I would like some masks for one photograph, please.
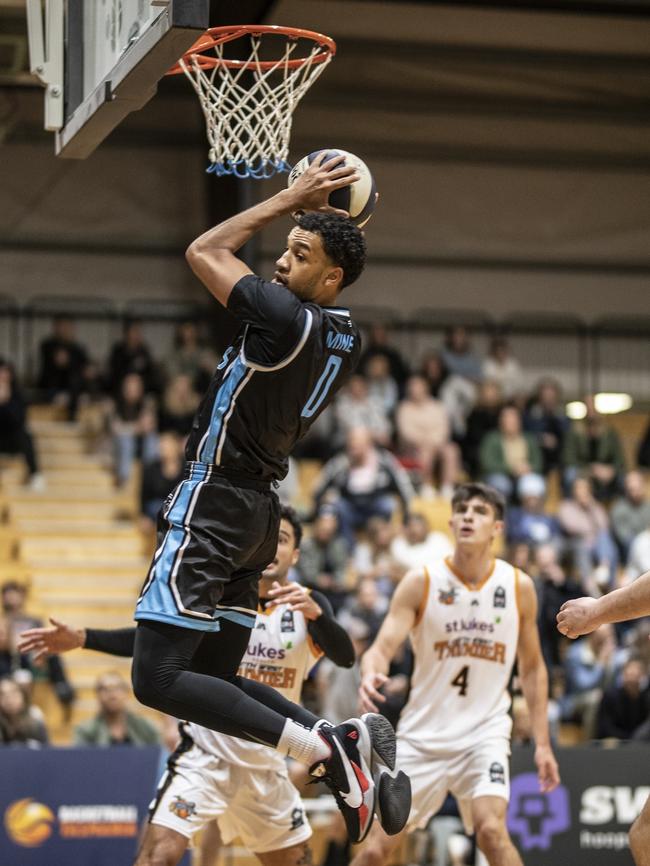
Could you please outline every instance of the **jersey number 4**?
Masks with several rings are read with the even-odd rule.
[[[465,665],[451,682],[451,685],[459,689],[459,696],[466,696],[467,693],[468,683],[469,666]]]

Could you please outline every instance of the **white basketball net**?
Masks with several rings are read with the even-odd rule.
[[[287,160],[293,113],[299,101],[331,61],[331,54],[321,62],[312,62],[312,58],[323,51],[323,46],[314,42],[311,52],[297,68],[291,68],[288,63],[298,44],[297,40],[287,40],[282,57],[269,68],[262,68],[259,54],[261,35],[251,35],[251,55],[245,67],[233,69],[221,64],[202,70],[197,53],[179,63],[198,95],[206,123],[207,136],[210,144],[209,157],[211,164],[207,170],[218,175],[233,175],[240,178],[267,178],[278,172],[291,171]],[[217,44],[211,49],[219,60],[223,59],[224,44]]]

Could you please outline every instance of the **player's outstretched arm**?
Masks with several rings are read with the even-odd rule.
[[[629,585],[614,591],[598,599],[585,597],[565,602],[557,616],[557,627],[560,632],[572,639],[591,632],[604,623],[615,623],[650,615],[650,572],[646,572]]]
[[[249,267],[234,254],[255,234],[276,218],[300,210],[338,213],[347,216],[345,212],[329,207],[328,198],[331,192],[354,182],[360,178],[351,165],[343,165],[345,158],[342,154],[325,161],[326,151],[287,189],[282,190],[270,198],[234,216],[199,236],[187,249],[186,258],[193,272],[220,303],[226,306],[232,289],[241,277],[252,272]]]
[[[536,746],[535,758],[541,792],[552,791],[560,782],[558,766],[551,747],[548,723],[548,677],[540,646],[537,622],[537,598],[532,580],[526,575],[520,575],[519,595],[520,613],[520,630],[517,654],[519,675],[523,693],[529,708],[532,731]]]
[[[124,657],[132,657],[135,637],[135,627],[110,630],[75,628],[50,617],[51,626],[30,629],[20,634],[17,649],[22,653],[33,653],[36,662],[52,654],[59,654],[79,648],[84,648]]]
[[[428,579],[424,570],[419,569],[408,572],[399,584],[392,598],[389,610],[374,642],[361,659],[361,683],[359,691],[360,705],[364,711],[378,712],[378,704],[387,700],[378,690],[388,679],[389,665],[399,648],[409,635],[425,602]]]

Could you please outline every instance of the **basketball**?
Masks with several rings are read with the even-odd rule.
[[[366,164],[356,155],[340,149],[328,149],[326,161],[340,154],[345,156],[345,164],[352,164],[361,178],[356,182],[333,192],[329,197],[329,204],[333,207],[347,211],[357,227],[362,228],[366,225],[373,213],[376,201],[376,186],[372,175]],[[288,185],[289,187],[324,150],[320,150],[311,153],[298,161],[289,174]]]

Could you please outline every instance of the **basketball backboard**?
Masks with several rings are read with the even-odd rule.
[[[128,113],[140,108],[155,94],[158,81],[209,25],[209,0],[65,0],[27,0],[28,23],[31,69],[45,85],[45,127],[55,133],[55,153],[61,157],[87,158]]]

